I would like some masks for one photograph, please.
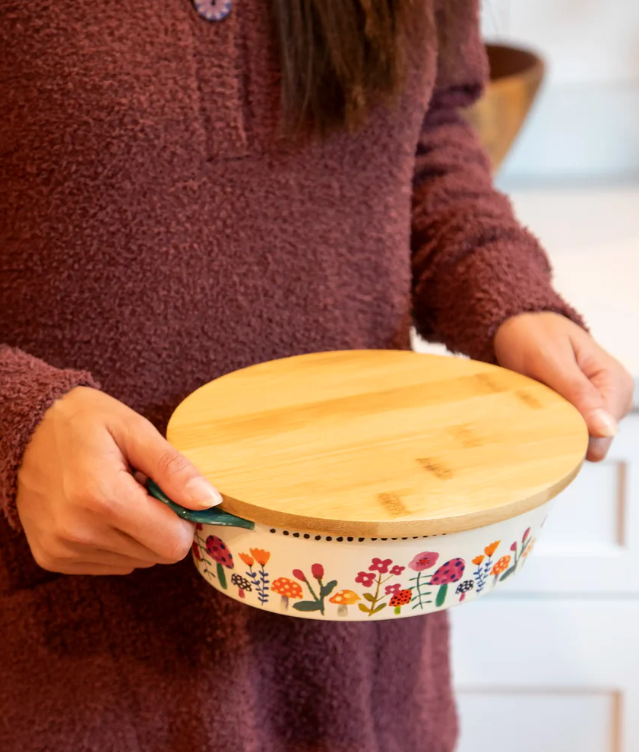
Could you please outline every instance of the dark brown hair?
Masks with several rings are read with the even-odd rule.
[[[403,38],[413,0],[272,0],[275,25],[279,43],[282,74],[282,108],[285,127],[292,132],[309,125],[322,136],[337,128],[354,129],[362,123],[372,106],[380,102],[391,101],[401,90],[405,75],[405,53]]]

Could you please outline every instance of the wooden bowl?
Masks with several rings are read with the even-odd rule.
[[[250,606],[303,618],[334,620],[365,620],[409,617],[447,608],[486,593],[520,571],[541,531],[551,500],[573,480],[583,462],[589,435],[577,409],[543,385],[503,369],[467,360],[399,351],[346,351],[305,355],[257,365],[226,375],[194,392],[174,411],[167,437],[223,493],[223,506],[203,513],[181,512],[198,523],[192,552],[199,572],[213,587]]]
[[[526,50],[502,45],[488,44],[486,47],[490,65],[490,81],[482,99],[466,111],[467,117],[478,131],[482,142],[489,154],[493,169],[498,170],[510,150],[520,131],[536,98],[545,73],[544,61],[536,54]]]

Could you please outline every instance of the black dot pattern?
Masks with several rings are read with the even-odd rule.
[[[362,537],[356,538],[352,536],[345,537],[341,536],[337,537],[317,535],[313,536],[308,533],[292,532],[288,530],[279,530],[275,528],[270,528],[269,532],[274,535],[281,534],[285,536],[291,536],[295,538],[302,538],[306,540],[313,538],[317,541],[323,540],[341,542],[363,542],[368,541],[408,540],[412,538],[407,537],[397,538],[399,537],[385,538],[368,538]],[[433,536],[413,536],[412,540],[428,539]]]

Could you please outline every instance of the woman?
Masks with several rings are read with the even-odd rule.
[[[200,508],[218,503],[217,491],[162,439],[161,431],[177,403],[199,385],[232,370],[269,359],[317,350],[408,347],[411,315],[421,335],[476,358],[491,360],[544,381],[574,402],[587,419],[592,437],[590,459],[602,459],[631,398],[630,377],[582,329],[577,316],[550,287],[548,262],[534,239],[516,223],[507,201],[493,189],[487,160],[458,110],[478,99],[487,74],[478,29],[476,0],[297,0],[119,1],[65,0],[40,4],[0,1],[0,260],[0,500],[5,516],[0,527],[0,748],[5,752],[216,752],[265,750],[269,752],[453,752],[457,729],[449,678],[447,615],[372,624],[307,622],[261,613],[216,594],[184,560],[193,528],[146,494],[129,469],[140,468],[185,507]]]

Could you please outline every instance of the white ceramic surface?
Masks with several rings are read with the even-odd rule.
[[[198,524],[193,547],[193,557],[200,574],[217,590],[238,601],[262,610],[303,618],[343,621],[362,621],[410,617],[444,609],[486,594],[517,573],[526,562],[548,514],[550,503],[522,515],[487,527],[453,534],[403,539],[367,539],[329,536],[271,528],[257,524],[254,530]]]

